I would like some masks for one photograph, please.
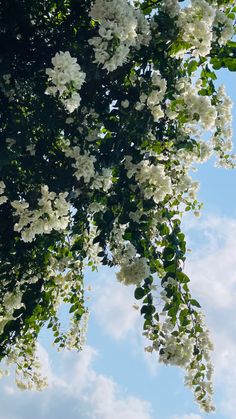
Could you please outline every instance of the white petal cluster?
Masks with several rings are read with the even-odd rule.
[[[195,330],[194,335],[178,330],[170,317],[163,311],[164,319],[158,323],[158,327],[160,339],[156,340],[155,330],[151,326],[142,334],[152,341],[152,344],[146,348],[147,352],[159,351],[159,361],[167,365],[174,365],[185,369],[186,373],[185,378],[185,383],[188,387],[193,388],[196,399],[204,411],[210,412],[215,410],[212,401],[213,388],[212,381],[213,367],[210,361],[210,353],[213,349],[213,346],[201,312],[195,314],[195,319],[188,315],[190,323],[188,327],[189,333],[197,326],[199,331]],[[165,289],[160,295],[165,303],[170,303],[170,299],[166,297]],[[171,278],[165,283],[168,285],[176,286],[176,282]],[[196,349],[202,354],[200,360],[193,354]],[[187,308],[186,304],[182,304],[182,309]]]
[[[89,40],[90,45],[94,47],[95,58],[94,62],[103,65],[103,68],[109,72],[113,71],[118,67],[123,65],[126,61],[131,47],[138,47],[142,44],[148,44],[150,37],[148,24],[140,10],[136,10],[127,0],[96,0],[92,6],[90,13],[90,17],[95,21],[99,22],[100,26],[99,31],[99,35]]]
[[[219,157],[219,164],[222,165],[226,164],[227,168],[227,162],[222,155],[231,151],[233,147],[232,136],[233,135],[232,128],[232,110],[233,104],[231,98],[227,95],[225,91],[225,87],[223,85],[219,87],[217,94],[217,103],[216,108],[217,112],[216,127],[216,131],[212,139],[212,143],[215,150]]]
[[[22,240],[26,242],[32,242],[36,235],[49,234],[54,230],[58,231],[62,231],[66,229],[69,223],[69,217],[70,205],[66,198],[69,193],[61,193],[57,196],[55,192],[49,192],[48,185],[41,186],[41,198],[39,199],[37,208],[33,210],[29,209],[29,203],[24,200],[10,202],[12,206],[15,209],[14,214],[19,220],[14,226],[14,231],[20,232]]]
[[[234,21],[227,16],[224,12],[218,9],[217,8],[214,24],[220,32],[220,36],[218,38],[218,43],[221,45],[225,45],[229,39],[230,40],[233,37],[234,33]]]
[[[6,293],[4,297],[3,305],[6,310],[8,313],[13,311],[22,307],[23,303],[22,302],[22,292],[18,289],[13,292],[14,293],[8,292]]]
[[[102,258],[98,255],[103,249],[100,245],[99,243],[93,243],[93,241],[99,234],[98,228],[92,222],[92,220],[90,220],[89,229],[84,232],[84,245],[83,247],[86,252],[87,258],[90,263],[96,267],[100,264],[101,264],[101,260]]]
[[[66,336],[67,337],[66,342],[66,348],[70,350],[74,349],[78,349],[78,343],[80,347],[82,345],[86,344],[86,339],[88,324],[89,317],[88,312],[87,312],[83,314],[82,320],[77,320],[76,317],[73,317],[70,322],[70,328]]]
[[[161,352],[159,356],[159,360],[165,364],[175,365],[180,367],[184,367],[190,363],[193,355],[194,343],[194,339],[189,338],[187,334],[180,337],[177,337],[170,334],[165,336],[165,343],[164,348]]]
[[[199,182],[195,181],[193,181],[191,177],[186,173],[183,173],[179,180],[175,189],[175,191],[177,194],[182,193],[180,194],[186,193],[188,194],[188,198],[191,200],[195,200],[196,198],[196,194],[199,188]]]
[[[133,284],[138,285],[146,278],[150,276],[151,272],[147,261],[145,257],[141,257],[137,253],[136,249],[131,243],[124,240],[123,235],[127,226],[123,224],[119,226],[117,219],[114,224],[112,235],[111,244],[111,250],[113,258],[113,262],[120,267],[120,271],[116,275],[118,281],[128,286]]]
[[[6,186],[4,182],[2,181],[0,181],[0,205],[5,204],[3,203],[7,202],[8,199],[4,194]]]
[[[152,114],[154,121],[154,122],[158,122],[159,120],[160,119],[164,117],[164,113],[161,106],[161,102],[162,102],[165,96],[165,95],[167,87],[166,79],[162,78],[159,71],[153,71],[152,78],[152,87],[153,87],[152,91],[148,94],[143,93],[141,94],[139,99],[140,101],[136,103],[136,107],[135,105],[136,110],[141,111],[146,106],[149,108]]]
[[[89,154],[89,152],[85,151],[84,150],[84,154],[81,154],[81,151],[79,146],[74,146],[76,147],[69,147],[65,149],[65,154],[66,156],[71,158],[76,161],[71,165],[77,170],[75,170],[74,175],[79,181],[82,177],[85,183],[89,183],[91,179],[95,176],[95,172],[94,163],[97,159],[95,157]]]
[[[105,208],[105,206],[103,204],[95,202],[92,202],[88,207],[88,211],[90,214],[94,214],[98,212],[104,212]]]
[[[126,264],[128,261],[136,256],[136,250],[132,244],[127,242],[123,237],[125,233],[126,228],[128,227],[128,223],[126,224],[120,224],[118,220],[118,218],[117,217],[114,221],[113,227],[111,232],[110,245],[110,249],[112,253],[113,261],[116,265],[118,265],[122,263]]]
[[[166,13],[172,18],[174,18],[179,15],[181,9],[178,0],[164,0],[160,6],[160,10]]]
[[[205,328],[204,316],[200,311],[197,316],[197,322],[203,330],[197,334],[198,344],[202,354],[203,360],[205,367],[204,374],[205,372],[205,381],[199,373],[201,370],[201,366],[197,359],[193,359],[191,364],[186,368],[185,384],[191,388],[194,382],[195,390],[195,396],[196,400],[200,403],[200,407],[203,411],[207,412],[211,412],[215,410],[215,408],[212,403],[213,388],[212,379],[214,369],[210,359],[210,354],[213,349],[213,345],[210,337],[209,330]]]
[[[143,160],[145,161],[140,162],[137,168],[138,169],[135,175],[135,177],[144,195],[147,199],[153,198],[154,202],[158,203],[164,200],[165,196],[172,193],[172,187],[171,178],[165,173],[165,169],[163,164],[150,164],[148,160]]]
[[[81,98],[78,92],[81,88],[85,80],[85,73],[81,69],[80,65],[77,63],[77,59],[72,57],[71,56],[69,51],[64,52],[60,52],[55,54],[51,61],[54,68],[47,68],[46,71],[50,84],[45,93],[49,95],[55,96],[58,94],[61,101],[68,112],[71,113],[79,107],[80,105]]]
[[[118,281],[126,285],[136,284],[137,285],[141,283],[144,279],[150,276],[150,269],[145,258],[142,257],[138,258],[138,257],[131,260],[133,261],[127,260],[127,263],[121,263],[120,267],[120,271],[116,274]]]
[[[186,47],[186,51],[190,49],[193,55],[197,57],[200,56],[204,57],[209,54],[210,51],[213,34],[212,28],[215,17],[216,9],[205,0],[191,0],[190,5],[182,9],[179,14],[177,21],[177,26],[179,27],[183,41],[187,43],[190,47]]]
[[[191,151],[187,149],[183,148],[179,150],[176,154],[177,159],[186,167],[184,168],[189,168],[191,167],[193,163],[203,163],[209,160],[211,157],[213,153],[212,144],[208,142],[201,140],[199,140],[197,144]]]
[[[121,106],[125,109],[127,109],[129,106],[129,102],[127,99],[123,101],[121,101]]]
[[[2,75],[2,79],[0,79],[0,89],[7,98],[8,98],[9,102],[13,101],[16,92],[15,88],[12,88],[12,83],[13,79],[11,74],[7,73]]]
[[[15,345],[10,352],[7,357],[7,365],[10,366],[15,363],[17,366],[15,373],[15,380],[17,387],[21,390],[33,390],[42,391],[47,385],[47,379],[41,375],[41,370],[42,366],[37,355],[37,351],[36,342],[32,340],[30,347],[27,341],[27,335],[26,337],[26,341],[17,340]],[[27,369],[26,365],[30,366]],[[29,330],[30,335],[31,330]]]
[[[176,108],[177,111],[184,111],[188,116],[188,125],[192,126],[196,125],[196,121],[204,130],[211,130],[215,128],[215,124],[217,115],[216,107],[212,105],[211,100],[209,96],[202,96],[198,94],[198,81],[194,87],[187,78],[181,78],[177,83],[177,90],[180,95],[176,94],[176,99],[181,102]]]
[[[96,175],[91,186],[93,190],[94,189],[100,189],[106,192],[111,188],[112,184],[112,173],[111,169],[105,168],[103,168],[102,173],[101,175],[96,174]]]
[[[0,335],[3,331],[5,326],[9,321],[13,320],[13,315],[15,310],[20,309],[20,308],[25,305],[22,303],[22,297],[23,293],[20,288],[17,284],[12,292],[8,291],[4,296],[1,302],[2,311],[0,317]]]

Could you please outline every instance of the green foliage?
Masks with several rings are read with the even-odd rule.
[[[214,21],[204,38],[188,37],[187,27],[204,20],[204,8],[201,12],[192,5],[193,22],[188,23],[189,15],[183,5],[174,13],[163,0],[136,1],[132,7],[127,1],[109,2],[98,10],[90,0],[80,1],[74,0],[60,1],[0,0],[0,100],[1,104],[0,161],[0,360],[17,359],[17,383],[22,388],[42,388],[45,383],[33,371],[38,334],[45,325],[52,331],[54,343],[61,349],[66,347],[80,350],[83,344],[87,311],[84,299],[83,271],[87,265],[96,271],[98,265],[119,266],[118,280],[126,285],[135,284],[134,296],[141,303],[140,312],[144,319],[144,333],[150,341],[149,351],[157,350],[161,362],[182,366],[187,370],[187,380],[202,408],[210,412],[213,408],[204,383],[210,388],[209,352],[212,348],[199,308],[200,304],[191,296],[188,286],[190,280],[184,272],[186,241],[181,229],[181,217],[184,212],[192,210],[197,213],[202,206],[195,197],[197,186],[188,173],[192,166],[207,159],[213,150],[222,165],[233,166],[230,151],[231,144],[226,134],[230,131],[230,118],[225,110],[231,107],[227,96],[215,87],[216,71],[223,67],[236,71],[236,44],[234,40],[222,41],[225,25]],[[222,12],[230,29],[236,12],[233,1],[221,0],[216,7],[211,1],[202,4]],[[71,328],[66,333],[62,329],[57,311],[62,302],[68,307]],[[213,130],[211,147],[199,140],[202,132]],[[186,28],[181,24],[181,16],[186,19]],[[209,46],[207,39],[214,33]],[[104,20],[111,29],[104,28]],[[202,52],[205,41],[207,50]],[[222,118],[221,107],[226,113]]]

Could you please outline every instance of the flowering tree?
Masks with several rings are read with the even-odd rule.
[[[20,388],[42,388],[45,384],[36,355],[36,343],[39,332],[45,324],[53,331],[54,341],[60,348],[82,348],[87,314],[83,293],[83,270],[85,266],[118,266],[117,280],[125,285],[136,284],[135,298],[142,302],[141,313],[144,319],[144,334],[148,340],[147,351],[156,351],[162,363],[181,366],[186,370],[186,384],[192,388],[196,399],[202,410],[213,411],[210,354],[212,346],[199,304],[190,294],[188,276],[183,272],[186,250],[185,237],[181,230],[181,218],[184,212],[192,209],[197,217],[201,206],[196,198],[198,183],[192,180],[189,173],[196,164],[206,162],[214,153],[219,166],[234,167],[234,156],[229,154],[232,148],[231,115],[232,104],[223,87],[215,88],[216,70],[226,66],[230,71],[236,70],[236,44],[233,40],[236,8],[233,0],[192,0],[183,4],[179,0],[136,1],[122,0],[36,0],[2,0],[0,10],[0,36],[1,50],[0,73],[1,126],[0,181],[0,270],[1,274],[0,297],[0,357],[3,365],[16,363],[16,382]],[[57,311],[62,302],[69,304],[70,329],[66,333],[61,330]]]

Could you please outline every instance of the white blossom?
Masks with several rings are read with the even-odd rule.
[[[127,264],[122,263],[120,266],[120,271],[116,274],[118,281],[124,283],[122,284],[127,285],[136,284],[137,285],[141,283],[141,281],[148,277],[150,274],[150,269],[145,258],[135,258],[133,261]]]
[[[141,44],[147,44],[150,39],[149,26],[144,16],[140,10],[136,10],[127,0],[96,0],[92,6],[90,12],[90,17],[95,21],[99,22],[99,36],[91,38],[89,42],[93,47],[95,55],[95,62],[104,66],[102,67],[109,72],[113,71],[118,67],[124,64],[127,60],[131,47],[139,48]]]
[[[0,205],[1,205],[7,202],[8,199],[7,196],[4,195],[5,190],[6,186],[4,182],[2,181],[0,181]]]
[[[190,45],[190,49],[193,55],[197,57],[200,56],[204,57],[210,53],[211,44],[213,37],[212,27],[215,17],[216,9],[205,0],[191,0],[190,4],[186,7],[181,9],[177,19],[177,25],[181,32],[182,38],[183,41]]]
[[[168,14],[171,18],[175,18],[179,14],[181,9],[178,0],[163,0],[160,6],[160,10]]]
[[[170,177],[165,173],[164,164],[150,164],[146,159],[137,165],[137,171],[135,177],[138,182],[145,197],[146,198],[152,198],[157,203],[161,202],[167,195],[172,193],[172,186]]]
[[[78,108],[80,104],[81,98],[78,92],[81,88],[85,80],[85,73],[81,69],[80,65],[77,63],[77,59],[72,57],[71,56],[69,51],[64,52],[60,52],[55,54],[51,61],[54,68],[47,68],[46,71],[50,84],[46,90],[45,93],[49,95],[55,96],[58,94],[61,101],[68,112],[71,113]]]
[[[54,230],[61,231],[65,230],[69,223],[69,218],[70,204],[65,200],[69,193],[61,193],[57,196],[55,192],[49,192],[48,185],[41,186],[41,197],[38,201],[38,205],[36,209],[32,210],[29,209],[29,203],[23,200],[10,202],[15,211],[14,215],[18,218],[18,222],[14,226],[14,230],[21,233],[22,240],[26,242],[32,242],[36,235],[49,234]]]
[[[224,11],[218,9],[217,8],[214,23],[214,27],[215,25],[218,30],[220,30],[220,36],[218,39],[219,44],[221,45],[225,45],[229,39],[230,40],[233,37],[234,33],[234,21],[228,17]]]
[[[233,104],[232,101],[225,91],[225,86],[221,85],[218,90],[217,95],[217,103],[216,108],[217,112],[216,125],[216,131],[212,138],[212,145],[217,154],[219,158],[219,165],[226,166],[227,168],[227,159],[225,159],[224,155],[229,153],[233,149],[232,135],[233,137],[232,128],[232,108]]]
[[[74,147],[67,147],[65,150],[65,154],[66,156],[72,158],[75,162],[71,165],[77,170],[75,170],[74,175],[79,181],[82,177],[85,183],[89,183],[91,179],[95,176],[95,171],[94,164],[96,160],[97,159],[93,156],[88,153],[90,152],[85,151],[83,155],[81,152],[79,145]]]

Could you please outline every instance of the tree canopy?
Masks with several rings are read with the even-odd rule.
[[[148,341],[147,351],[156,351],[162,363],[181,366],[186,370],[186,384],[192,388],[196,399],[202,409],[209,412],[215,409],[212,403],[212,367],[210,356],[212,345],[199,302],[190,294],[188,277],[184,272],[186,242],[181,227],[181,217],[188,210],[198,216],[201,206],[196,197],[199,184],[191,178],[191,169],[215,156],[217,166],[235,167],[235,158],[232,154],[231,102],[223,86],[216,87],[217,70],[224,67],[236,71],[235,0],[193,0],[185,2],[174,0],[146,0],[142,1],[116,0],[0,0],[0,113],[1,119],[0,140],[0,357],[5,373],[5,365],[16,364],[16,382],[20,388],[43,388],[47,381],[41,376],[36,351],[38,334],[45,325],[53,330],[54,342],[60,348],[82,348],[86,329],[87,309],[84,302],[83,281],[84,268],[89,265],[94,271],[100,264],[119,268],[116,279],[125,285],[135,284],[135,298],[141,301],[144,333]],[[58,310],[61,303],[69,304],[70,329],[66,332],[61,329]]]

